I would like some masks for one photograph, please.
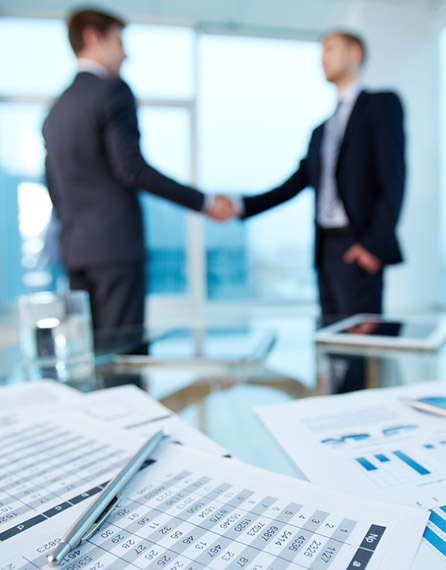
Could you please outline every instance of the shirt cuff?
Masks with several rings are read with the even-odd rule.
[[[234,208],[236,212],[239,217],[243,216],[245,213],[245,207],[243,199],[240,197],[232,197],[231,200],[233,204]]]
[[[206,212],[210,210],[212,208],[214,201],[214,195],[210,194],[205,194],[204,197],[203,206],[202,211]]]

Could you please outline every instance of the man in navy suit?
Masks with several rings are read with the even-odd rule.
[[[326,79],[337,87],[338,106],[334,115],[313,132],[306,157],[301,162],[297,171],[279,187],[260,195],[244,198],[241,217],[246,218],[271,208],[295,196],[306,187],[314,187],[316,203],[315,258],[321,307],[324,318],[344,316],[360,312],[377,313],[382,312],[383,268],[387,265],[401,262],[402,258],[395,232],[403,197],[405,178],[403,111],[399,98],[392,92],[370,93],[361,89],[358,79],[365,52],[364,44],[357,36],[336,30],[324,36],[322,62]]]
[[[67,270],[71,289],[86,289],[90,295],[94,329],[119,327],[143,324],[145,288],[144,269],[145,254],[142,216],[137,194],[139,190],[144,190],[196,211],[204,211],[213,218],[222,220],[233,215],[232,204],[227,198],[206,196],[195,189],[178,183],[157,171],[147,163],[141,155],[135,101],[130,88],[119,76],[121,65],[125,57],[121,37],[124,22],[114,16],[94,10],[83,10],[72,15],[68,25],[69,39],[78,61],[79,71],[73,82],[57,101],[44,123],[43,132],[47,150],[46,171],[49,192],[58,218],[61,224],[61,244],[63,263]]]

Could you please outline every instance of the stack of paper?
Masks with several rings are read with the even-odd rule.
[[[446,397],[446,383],[433,382],[395,388],[362,391],[341,395],[310,398],[278,405],[259,407],[257,413],[269,430],[310,481],[341,491],[351,492],[366,497],[428,510],[430,517],[412,570],[446,569],[446,418],[414,409],[402,402],[403,398],[417,399],[436,396]]]
[[[79,394],[61,386],[43,382],[0,391],[0,568],[27,570],[47,567],[47,556],[66,531],[142,443],[161,426],[184,446],[164,442],[158,450],[154,462],[140,471],[125,489],[117,505],[96,533],[68,555],[61,565],[64,570],[136,568],[164,568],[172,570],[297,568],[341,570],[366,569],[402,570],[409,569],[429,514],[421,509],[386,504],[335,491],[261,470],[221,456],[222,449],[203,436],[186,429],[184,423],[146,395],[134,388],[114,389],[88,395]]]

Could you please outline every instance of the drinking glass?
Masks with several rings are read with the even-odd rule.
[[[93,348],[91,315],[89,297],[87,291],[70,291],[63,294],[59,294],[51,292],[41,292],[28,295],[23,295],[18,298],[18,312],[19,340],[22,362],[28,377],[48,377],[63,381],[81,379],[92,375],[94,359]]]

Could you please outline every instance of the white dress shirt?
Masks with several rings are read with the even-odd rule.
[[[354,82],[339,93],[337,112],[325,123],[321,151],[321,183],[318,195],[316,217],[318,225],[324,228],[337,228],[349,226],[349,221],[338,192],[335,173],[339,151],[349,118],[359,95],[361,88],[358,82]]]
[[[86,58],[77,58],[78,68],[79,72],[88,72],[98,76],[102,78],[107,78],[109,75],[105,67],[94,61],[90,59]]]

